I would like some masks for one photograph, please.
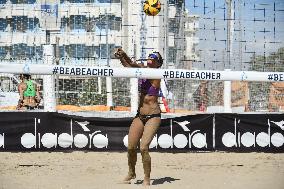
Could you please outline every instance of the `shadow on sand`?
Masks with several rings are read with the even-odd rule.
[[[162,177],[164,178],[152,179],[150,180],[153,181],[151,185],[157,185],[164,184],[166,182],[170,183],[176,181],[176,180],[180,180],[181,179],[177,179],[170,177]],[[138,185],[143,183],[143,180],[138,180],[133,184],[137,184]]]

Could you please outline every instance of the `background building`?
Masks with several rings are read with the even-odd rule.
[[[121,46],[126,50],[129,55],[139,59],[154,50],[159,51],[166,57],[170,65],[177,64],[177,61],[185,57],[185,51],[189,52],[193,55],[194,45],[191,43],[199,43],[193,36],[193,30],[199,27],[193,26],[196,21],[188,12],[184,15],[185,9],[184,1],[162,1],[162,10],[159,15],[154,17],[146,16],[142,11],[142,5],[143,1],[137,3],[137,0],[42,0],[0,0],[0,55],[1,61],[7,61],[24,60],[32,62],[39,63],[42,56],[42,45],[50,43],[56,45],[57,51],[57,57],[60,64],[76,63],[98,65],[116,64],[112,58],[114,48]],[[186,23],[187,37],[183,36]],[[186,58],[194,59],[194,55],[186,56]]]
[[[185,1],[179,0],[161,0],[162,6],[161,12],[155,17],[145,15],[142,6],[144,1],[130,0],[0,0],[0,62],[7,63],[22,63],[41,64],[43,55],[42,45],[53,44],[55,49],[55,56],[56,64],[68,64],[117,67],[121,66],[118,60],[113,57],[114,48],[121,47],[132,57],[136,59],[145,59],[150,52],[159,51],[164,59],[164,68],[191,68],[192,62],[198,59],[195,49],[199,39],[194,36],[198,27],[198,16],[191,15],[185,8]],[[60,77],[57,81],[57,90],[58,104],[89,105],[106,104],[106,78],[99,78],[89,79]],[[113,101],[115,106],[121,105],[126,106],[130,105],[129,79],[115,77],[112,81],[113,89]],[[181,87],[178,83],[169,83],[172,89]],[[2,81],[2,88],[7,88],[7,84],[12,82]],[[36,77],[41,81],[41,76]],[[125,96],[122,101],[121,96]]]

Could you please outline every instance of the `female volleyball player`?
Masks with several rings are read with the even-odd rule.
[[[144,178],[143,185],[150,185],[151,159],[149,152],[149,146],[160,125],[161,121],[161,112],[158,101],[158,97],[160,88],[160,79],[139,79],[139,84],[140,100],[138,109],[137,114],[133,120],[129,130],[128,139],[128,161],[129,171],[126,177],[123,182],[126,183],[130,183],[130,180],[136,178],[135,167],[137,159],[137,152],[136,150],[140,140],[140,151],[142,156],[142,160],[144,171]],[[159,52],[154,52],[149,55],[147,61],[147,66],[141,65],[136,63],[131,60],[123,50],[119,48],[114,55],[119,59],[124,67],[149,68],[157,69],[162,66],[163,62],[162,58]]]

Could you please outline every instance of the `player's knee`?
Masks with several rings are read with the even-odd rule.
[[[144,142],[147,140],[141,140],[140,147],[140,151],[149,151],[149,145],[151,145],[147,142]]]
[[[141,153],[147,153],[149,151],[149,147],[146,145],[140,145],[140,149]]]

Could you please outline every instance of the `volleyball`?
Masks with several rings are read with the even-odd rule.
[[[161,4],[159,0],[146,0],[144,3],[143,8],[144,12],[149,16],[155,16],[160,12],[161,8]]]

